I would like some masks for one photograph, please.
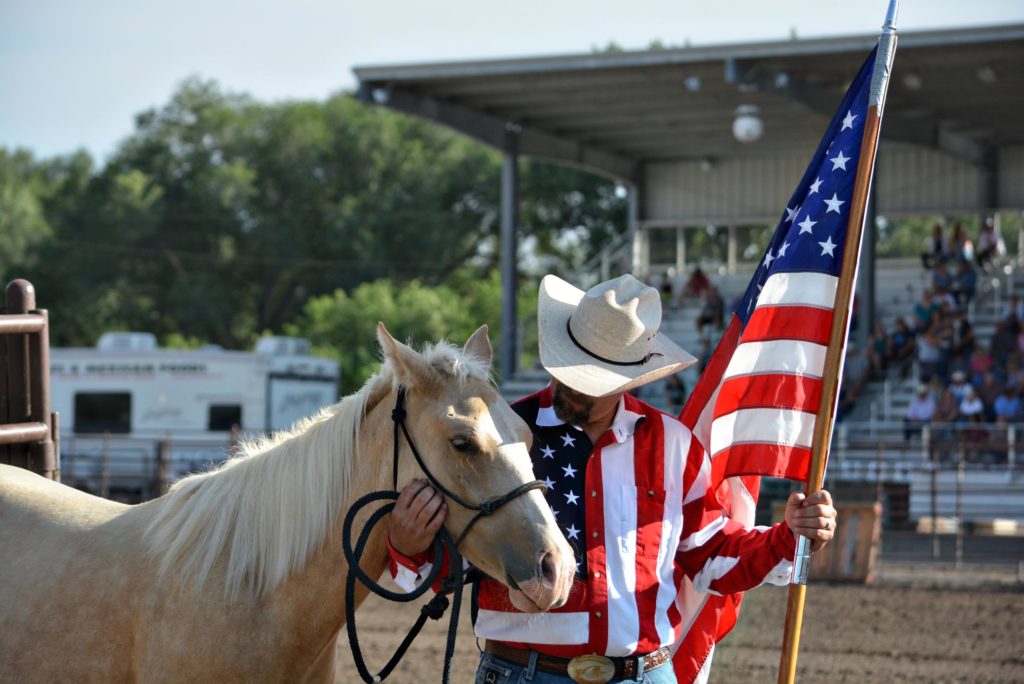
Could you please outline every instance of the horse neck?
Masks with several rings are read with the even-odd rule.
[[[349,484],[337,518],[319,551],[313,554],[304,568],[294,574],[273,592],[273,601],[285,617],[284,630],[302,643],[332,647],[338,632],[345,622],[345,579],[348,569],[342,546],[342,530],[344,518],[354,503],[367,493],[391,489],[392,427],[386,399],[369,409],[359,430],[357,453],[353,454]],[[387,564],[386,537],[386,522],[381,521],[371,533],[362,556],[361,567],[371,577],[381,576]],[[377,507],[369,506],[356,519],[352,536],[354,545],[368,515]],[[368,593],[361,585],[357,585],[356,604],[361,603]]]

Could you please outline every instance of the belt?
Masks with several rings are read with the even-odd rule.
[[[585,684],[600,684],[616,679],[637,679],[639,667],[644,672],[651,670],[664,664],[671,659],[671,651],[667,646],[641,657],[607,657],[596,655],[579,656],[573,659],[537,654],[536,669],[544,672],[566,676],[577,682]],[[487,640],[483,651],[489,654],[514,664],[525,667],[529,666],[532,650],[514,648],[503,643]]]

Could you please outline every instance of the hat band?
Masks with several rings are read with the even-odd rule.
[[[650,352],[641,359],[636,361],[625,362],[608,359],[597,354],[588,349],[577,340],[573,334],[571,328],[571,319],[568,319],[566,327],[570,340],[582,351],[592,357],[602,362],[618,366],[631,366],[642,365],[646,363],[656,356],[663,356],[663,354],[656,352]]]

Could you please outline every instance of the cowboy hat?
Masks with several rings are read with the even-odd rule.
[[[586,293],[554,275],[547,275],[540,284],[538,307],[539,350],[542,365],[556,380],[585,395],[599,397],[623,392],[679,371],[695,363],[696,359],[666,336],[658,334],[661,321],[661,303],[658,291],[628,274],[594,286]]]

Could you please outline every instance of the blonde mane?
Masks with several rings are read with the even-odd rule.
[[[364,415],[393,389],[397,382],[390,359],[360,390],[285,431],[240,446],[238,453],[213,471],[187,476],[173,485],[146,531],[150,555],[160,560],[159,571],[162,578],[174,573],[184,577],[192,575],[202,587],[219,561],[225,563],[225,592],[234,599],[244,592],[260,596],[275,590],[291,573],[301,570],[329,535],[349,492],[354,455],[360,452],[359,435]],[[424,350],[423,356],[442,375],[461,384],[471,377],[487,379],[487,364],[442,341]]]

